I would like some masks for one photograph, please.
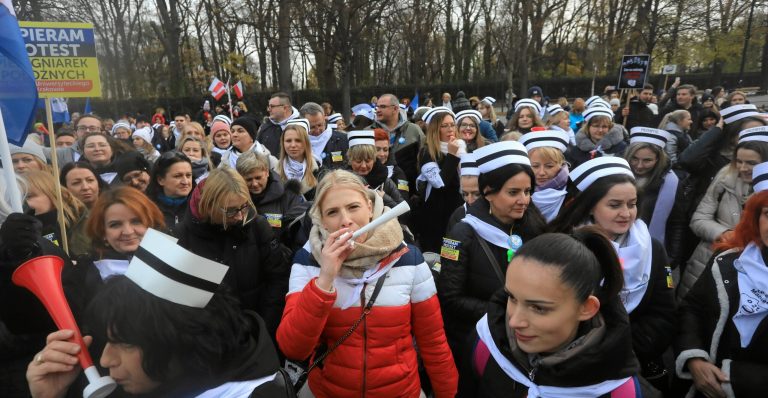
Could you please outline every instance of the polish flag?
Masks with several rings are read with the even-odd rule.
[[[210,86],[209,85],[209,90],[212,94],[215,99],[218,100],[225,94],[226,94],[226,85],[217,78],[214,78]]]
[[[233,89],[238,99],[242,99],[244,91],[242,81],[238,81],[233,87]]]

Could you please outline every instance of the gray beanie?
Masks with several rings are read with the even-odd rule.
[[[21,147],[14,145],[9,145],[10,149],[10,154],[13,155],[19,153],[27,154],[32,155],[38,158],[43,164],[47,164],[46,157],[42,146],[28,139],[24,144],[23,147]]]

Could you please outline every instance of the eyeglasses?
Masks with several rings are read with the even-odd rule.
[[[472,124],[462,124],[459,126],[461,130],[468,129],[476,129],[476,126]]]
[[[454,123],[448,123],[444,124],[442,124],[441,123],[440,128],[455,128],[456,126],[456,124]]]
[[[238,214],[240,214],[245,212],[249,209],[249,205],[250,204],[246,203],[241,206],[242,207],[236,208],[220,208],[220,210],[224,212],[227,217],[234,217]]]
[[[92,126],[78,126],[77,129],[78,132],[100,132],[101,130],[101,128],[100,127]]]

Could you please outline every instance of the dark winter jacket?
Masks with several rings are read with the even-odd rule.
[[[262,193],[255,195],[251,194],[251,198],[257,208],[257,213],[265,217],[272,228],[275,236],[279,238],[284,244],[290,244],[290,238],[287,234],[288,226],[307,209],[307,207],[300,193],[300,184],[292,180],[284,185],[281,181],[279,176],[275,171],[269,170],[269,179],[266,187]]]
[[[245,225],[230,226],[225,229],[221,226],[202,221],[189,210],[177,231],[178,244],[196,254],[230,267],[225,278],[224,283],[232,287],[243,308],[256,311],[264,320],[270,333],[273,337],[280,319],[285,301],[290,271],[290,251],[279,242],[266,219],[258,214],[252,221]]]
[[[674,203],[667,219],[665,232],[664,247],[666,251],[669,262],[673,269],[688,260],[682,256],[685,237],[690,219],[684,211],[682,198],[683,196],[683,182],[687,177],[687,173],[678,170],[672,171],[678,177],[678,184],[677,191],[673,199]],[[657,181],[649,181],[640,191],[640,199],[638,203],[638,211],[637,218],[642,220],[649,227],[652,221],[657,204],[658,196],[665,179],[668,174],[666,173]]]
[[[365,129],[383,128],[390,136],[390,152],[388,164],[396,164],[404,171],[409,183],[409,189],[412,193],[416,192],[416,188],[415,181],[420,172],[419,167],[418,156],[425,138],[424,134],[418,126],[401,118],[395,128],[390,130],[386,125],[376,121]]]
[[[683,107],[676,102],[676,93],[677,89],[670,89],[667,96],[670,100],[659,109],[659,113],[656,117],[656,124],[658,125],[667,114],[677,110],[687,110],[690,114],[693,122],[689,134],[696,137],[699,133],[695,130],[698,128],[698,123],[700,116],[704,111],[703,107],[697,101],[695,97],[692,103],[688,109]]]
[[[274,123],[271,119],[267,118],[264,123],[260,127],[255,140],[265,146],[273,156],[277,156],[280,154],[281,140],[283,129],[279,124]]]
[[[165,224],[168,234],[175,237],[178,237],[177,233],[179,226],[183,221],[187,212],[188,202],[188,198],[182,198],[177,200],[166,197],[164,195],[161,197],[156,197],[152,198],[155,203],[161,211],[164,217]]]
[[[449,217],[453,212],[463,201],[460,193],[459,168],[459,158],[451,154],[445,154],[437,163],[440,169],[440,176],[444,184],[442,188],[431,188],[429,198],[426,197],[426,183],[422,183],[418,193],[421,197],[421,204],[414,215],[419,241],[424,252],[436,252],[440,247],[441,242]],[[426,163],[433,162],[425,146],[419,157],[419,170]]]
[[[627,123],[625,127],[629,132],[634,127],[646,127],[655,128],[659,124],[654,122],[656,117],[649,107],[648,109],[648,104],[639,100],[637,97],[633,97],[630,101],[629,108],[629,114],[627,117]],[[624,117],[622,114],[623,105],[615,112],[614,123],[623,125],[624,121]]]
[[[469,332],[486,311],[488,302],[492,294],[504,286],[503,278],[508,264],[507,257],[507,249],[486,242],[498,265],[493,264],[486,254],[479,242],[481,238],[468,223],[458,222],[443,240],[441,251],[440,297],[449,344],[456,355],[460,354]],[[523,219],[513,225],[503,224],[489,213],[489,204],[486,199],[480,198],[468,207],[467,213],[509,234],[510,232],[521,237],[524,243],[544,232],[544,222],[537,210],[532,206],[528,208]],[[493,267],[500,267],[498,275]],[[433,219],[432,226],[437,223]]]
[[[625,310],[617,299],[602,305],[599,314],[579,326],[577,337],[581,344],[572,344],[562,351],[552,355],[533,358],[516,346],[514,338],[508,338],[506,314],[507,296],[503,291],[498,291],[489,301],[487,312],[487,322],[492,342],[506,362],[511,364],[539,386],[546,386],[566,388],[592,385],[612,380],[628,379],[621,387],[621,395],[604,394],[598,398],[615,396],[628,397],[649,397],[649,391],[638,378],[639,367],[632,350],[629,324]],[[528,396],[528,388],[507,375],[494,356],[490,354],[487,344],[481,340],[474,323],[459,367],[461,384],[458,398],[522,398]],[[538,363],[534,367],[532,361]]]
[[[614,125],[614,127],[605,135],[601,141],[596,144],[585,134],[581,130],[575,135],[576,145],[570,147],[566,153],[567,160],[570,166],[571,171],[583,163],[594,158],[606,155],[619,156],[623,156],[625,150],[627,146],[623,132],[623,127],[619,125]]]
[[[724,372],[731,382],[722,385],[731,388],[731,396],[742,397],[762,397],[768,389],[768,359],[765,355],[768,351],[768,318],[763,319],[757,327],[753,338],[746,348],[741,348],[740,335],[732,320],[739,308],[741,295],[739,289],[738,272],[734,266],[734,262],[741,255],[741,251],[733,249],[714,256],[704,272],[682,302],[678,314],[680,330],[676,338],[675,350],[676,354],[676,370],[679,377],[686,379],[692,378],[686,362],[692,358],[702,358],[714,364]],[[764,248],[762,255],[766,259],[766,253]],[[704,397],[699,392],[697,397]]]
[[[327,170],[332,170],[344,168],[348,163],[347,155],[348,145],[348,140],[346,134],[333,129],[332,134],[323,151],[319,156],[322,160],[322,164],[321,167]]]

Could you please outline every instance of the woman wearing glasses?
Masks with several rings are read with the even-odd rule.
[[[225,280],[240,300],[242,308],[256,311],[265,321],[271,336],[275,334],[283,309],[290,271],[290,251],[278,241],[265,218],[257,214],[245,181],[234,169],[226,167],[211,171],[208,177],[197,185],[190,198],[187,213],[176,234],[180,245],[196,254],[231,267]]]
[[[471,153],[476,149],[486,145],[486,140],[480,132],[481,115],[480,112],[473,110],[467,110],[456,113],[456,122],[460,138],[466,143],[467,149],[467,153]]]
[[[185,216],[188,203],[188,198],[193,188],[193,164],[187,156],[180,152],[172,151],[163,154],[156,162],[147,191],[148,197],[156,203],[163,213],[169,234],[175,236],[177,228]]]

